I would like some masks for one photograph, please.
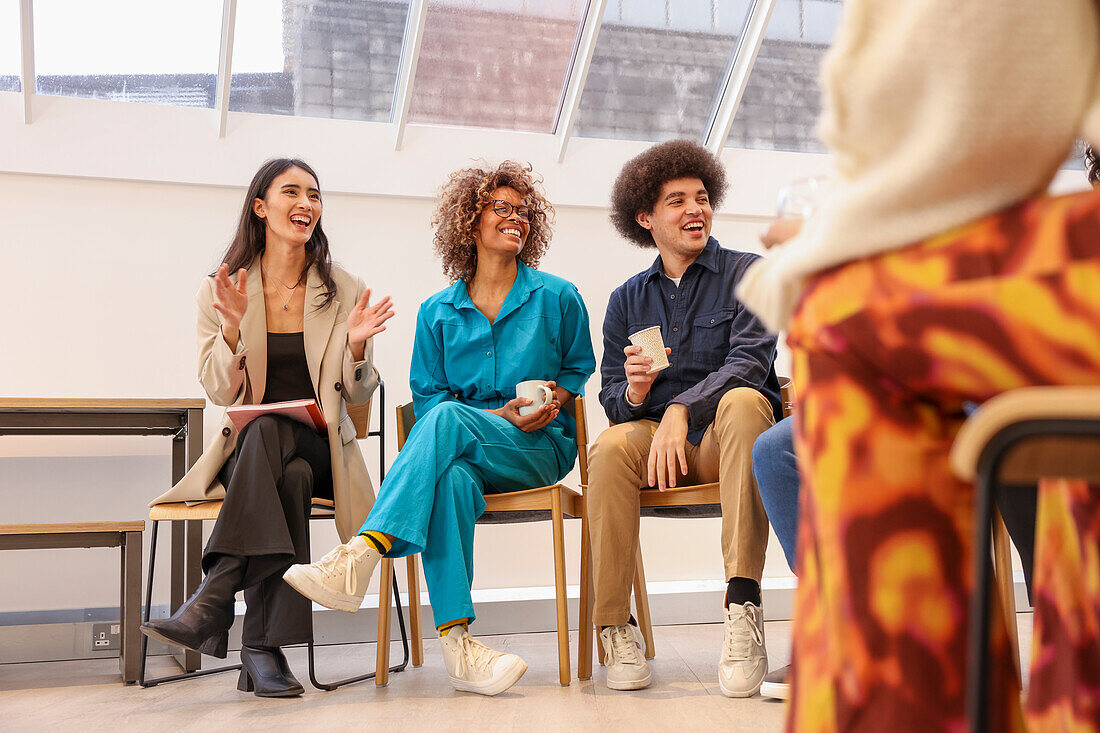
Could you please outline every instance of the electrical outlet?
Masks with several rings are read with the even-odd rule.
[[[96,651],[120,650],[120,623],[93,623],[92,628],[92,649]]]

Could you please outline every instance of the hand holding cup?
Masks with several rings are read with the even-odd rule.
[[[638,404],[645,400],[659,372],[671,365],[667,357],[671,354],[671,349],[665,347],[659,325],[634,333],[629,336],[632,345],[624,348],[625,359],[624,368],[628,383],[627,397],[631,402]]]

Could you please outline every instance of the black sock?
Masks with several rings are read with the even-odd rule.
[[[630,615],[628,619],[628,624],[638,627],[638,624],[633,615]],[[602,625],[599,630],[602,631],[610,627],[612,625]]]
[[[733,577],[728,582],[726,597],[726,606],[733,604],[742,605],[746,603],[752,603],[758,607],[762,607],[761,590],[758,582],[747,578],[737,577]]]

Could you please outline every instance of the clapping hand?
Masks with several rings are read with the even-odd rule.
[[[240,324],[245,314],[248,305],[247,284],[247,271],[243,269],[238,270],[238,279],[236,285],[230,280],[228,266],[223,263],[214,276],[214,285],[213,306],[222,316],[222,324],[221,328],[223,336],[231,348],[235,349],[239,336]]]
[[[384,322],[395,315],[392,306],[392,300],[388,295],[374,305],[370,305],[371,290],[367,288],[364,292],[348,316],[348,342],[358,360],[362,360],[366,340],[385,330]]]

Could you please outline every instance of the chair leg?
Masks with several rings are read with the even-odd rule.
[[[552,505],[552,520],[555,572],[557,632],[559,663],[559,681],[562,686],[569,686],[571,679],[569,652],[569,628],[566,589],[565,562],[563,527],[563,515],[561,503],[561,488],[554,488],[551,493]]]
[[[588,524],[586,496],[582,496],[580,586],[578,636],[578,679],[583,680],[591,679],[592,673],[592,648],[594,632],[593,623],[593,607],[591,549]]]
[[[388,684],[389,674],[390,624],[390,605],[388,601],[392,591],[393,573],[393,561],[389,558],[383,558],[381,565],[379,597],[387,599],[385,603],[380,601],[378,612],[377,653],[376,660],[376,674],[375,678],[376,686],[384,686]]]
[[[312,685],[316,688],[326,691],[331,691],[347,685],[370,679],[376,678],[376,671],[330,683],[325,683],[318,681],[316,676],[315,643],[311,641],[307,646],[308,650],[309,677]],[[388,672],[393,673],[400,672],[407,668],[410,661],[410,652],[408,636],[401,608],[401,599],[396,582],[396,575],[391,571],[393,603],[396,609],[397,617],[403,648],[403,662],[388,668]],[[379,601],[380,608],[383,604],[383,598],[380,594]]]
[[[408,555],[406,559],[407,583],[409,599],[410,632],[412,649],[411,654],[413,667],[418,667],[423,665],[423,642],[421,622],[421,613],[419,583],[419,571],[416,555]]]
[[[979,470],[974,517],[975,523],[974,536],[975,542],[972,551],[972,570],[975,580],[969,612],[968,643],[968,666],[966,670],[966,704],[971,733],[985,733],[988,729],[988,674],[991,664],[989,645],[991,622],[990,605],[992,586],[992,566],[989,555],[989,550],[992,539],[993,479],[999,466],[999,457],[991,461],[991,465]]]
[[[1018,681],[1021,677],[1018,629],[1016,619],[1016,611],[1009,536],[999,509],[994,507],[993,540],[995,571],[995,577],[999,590],[1004,611],[1011,653]]]
[[[641,548],[639,544],[635,562],[636,568],[634,579],[634,591],[637,620],[644,637],[646,646],[645,655],[646,659],[652,659],[655,655],[649,603],[643,565]]]
[[[159,684],[224,672],[237,670],[241,669],[241,664],[229,665],[212,669],[188,671],[180,674],[153,679],[146,678],[146,670],[148,651],[148,637],[141,633],[140,663],[138,681],[141,687],[145,688]],[[159,521],[154,520],[151,533],[149,567],[147,576],[146,599],[142,620],[146,622],[150,620],[151,614],[152,597]]]

